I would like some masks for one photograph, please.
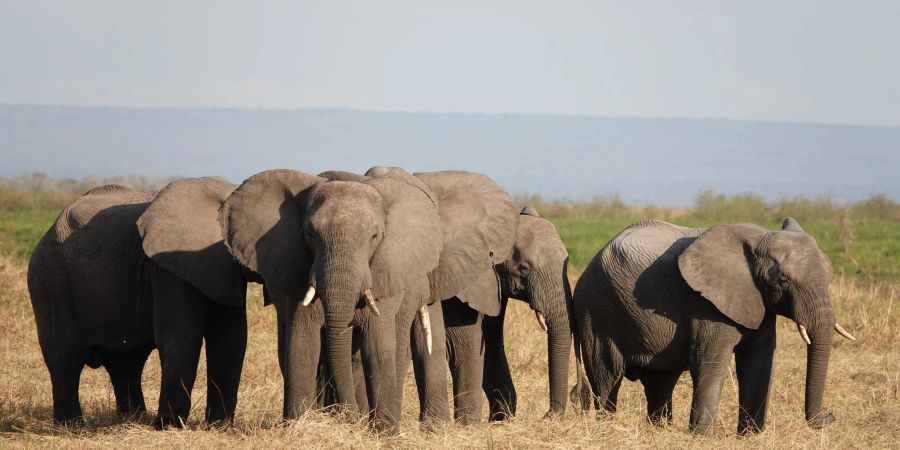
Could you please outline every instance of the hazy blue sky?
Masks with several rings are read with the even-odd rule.
[[[123,106],[330,107],[415,111],[713,117],[900,126],[900,2],[891,0],[799,1],[507,1],[376,1],[354,2],[171,1],[165,2],[0,0],[0,102]]]

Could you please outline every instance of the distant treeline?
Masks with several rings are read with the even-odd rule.
[[[739,222],[770,223],[779,222],[789,215],[803,222],[853,222],[892,221],[900,223],[900,204],[884,194],[875,195],[866,200],[855,202],[840,202],[827,197],[813,199],[802,197],[785,198],[775,201],[768,201],[758,194],[746,193],[731,195],[720,194],[710,191],[701,191],[696,195],[694,206],[689,208],[679,208],[650,205],[639,206],[625,204],[618,195],[599,197],[590,201],[577,202],[546,200],[538,195],[517,197],[520,203],[533,205],[546,218],[577,217],[585,218],[596,217],[639,220],[647,219],[678,220],[693,220],[714,223],[735,223]]]
[[[35,173],[12,178],[0,178],[0,210],[47,209],[61,209],[89,190],[95,187],[108,184],[118,184],[130,187],[137,190],[158,190],[176,178],[134,176],[122,177],[87,177],[79,180],[68,178],[53,178],[41,173]]]
[[[797,197],[768,201],[758,194],[746,193],[732,195],[718,194],[711,191],[702,191],[696,195],[694,207],[680,208],[651,205],[627,205],[618,195],[599,197],[589,201],[571,201],[545,200],[539,195],[516,196],[519,203],[533,205],[543,216],[551,219],[565,217],[598,217],[639,220],[653,218],[668,220],[691,219],[707,222],[745,222],[768,223],[777,222],[790,215],[804,222],[865,222],[882,220],[900,222],[900,203],[881,193],[863,201],[847,203],[824,197],[816,199]],[[67,178],[52,178],[40,172],[13,178],[0,178],[0,210],[45,209],[61,209],[90,189],[105,184],[120,184],[139,190],[158,190],[176,178],[135,176],[121,177],[87,177],[79,180]]]

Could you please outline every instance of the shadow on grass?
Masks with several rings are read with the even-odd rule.
[[[31,434],[47,436],[78,437],[87,434],[104,433],[123,425],[152,429],[153,415],[146,413],[130,417],[125,417],[113,411],[103,412],[69,425],[56,424],[52,419],[53,413],[52,406],[16,405],[13,409],[5,405],[0,410],[0,434]]]

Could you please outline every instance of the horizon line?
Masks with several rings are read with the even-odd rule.
[[[259,107],[241,106],[182,106],[134,105],[136,106],[35,103],[17,103],[0,101],[0,107],[62,108],[67,109],[98,109],[181,111],[233,111],[264,112],[332,111],[403,115],[462,116],[563,118],[574,119],[614,119],[637,120],[740,122],[762,124],[828,127],[841,127],[895,129],[900,129],[899,125],[802,121],[748,118],[685,116],[650,116],[585,114],[522,112],[462,112],[410,110],[372,109],[341,106],[313,106],[283,107],[263,106]]]

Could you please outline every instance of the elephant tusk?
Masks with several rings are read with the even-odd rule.
[[[544,332],[548,332],[548,328],[544,317],[539,311],[535,311],[535,315],[540,327]]]
[[[430,317],[427,305],[423,305],[420,309],[419,312],[421,323],[425,336],[428,353],[429,355],[432,354],[432,333],[430,321]]]
[[[807,333],[807,332],[806,328],[802,325],[798,324],[798,330],[802,338],[807,345],[811,345],[811,341]]]
[[[315,296],[316,292],[316,290],[314,286],[310,285],[308,290],[302,300],[302,304],[303,306],[307,306],[311,303]]]
[[[854,341],[857,339],[853,336],[837,323],[836,322],[834,328],[837,333],[838,333],[845,338],[849,340]]]
[[[376,316],[380,316],[380,312],[377,307],[371,289],[367,288],[364,292],[365,299],[367,304],[373,311]]]

